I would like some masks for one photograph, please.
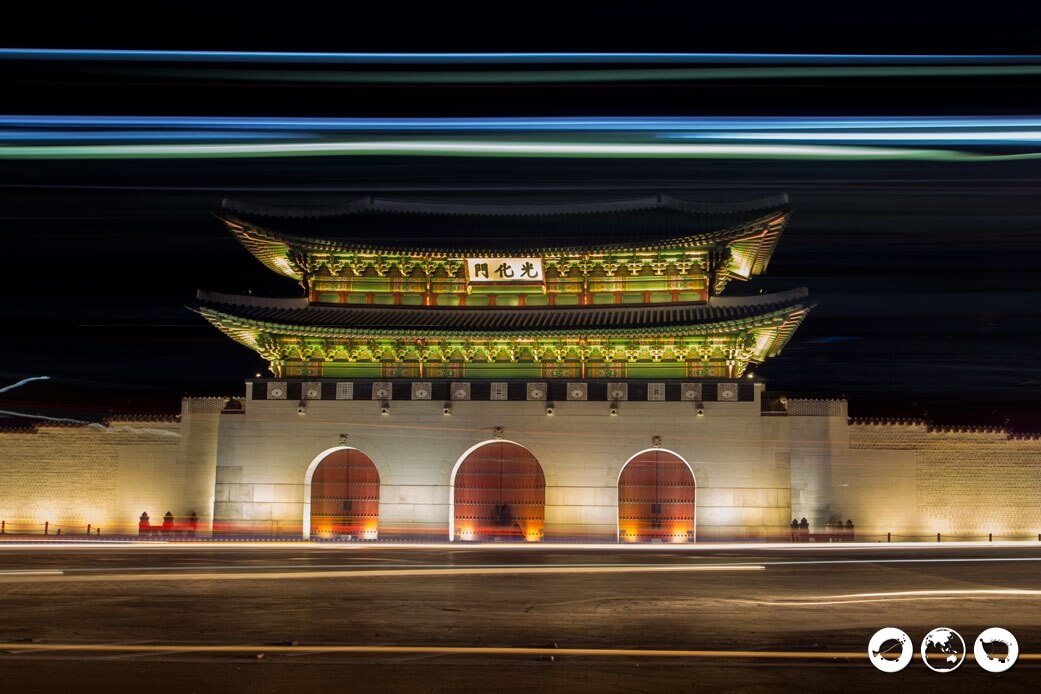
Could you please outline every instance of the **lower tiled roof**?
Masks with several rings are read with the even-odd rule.
[[[725,323],[774,313],[813,308],[805,287],[788,291],[744,297],[714,297],[704,304],[655,304],[527,308],[517,307],[446,308],[434,307],[309,304],[306,299],[274,299],[199,291],[196,310],[215,311],[243,320],[271,324],[327,328],[396,330],[404,329],[479,332],[546,332],[660,328]]]

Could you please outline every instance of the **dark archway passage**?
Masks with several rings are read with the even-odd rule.
[[[379,473],[370,458],[357,449],[341,449],[328,454],[315,469],[311,481],[311,497],[310,524],[312,537],[325,538],[349,536],[354,539],[376,539],[378,531],[380,480]]]
[[[506,539],[537,541],[543,538],[545,497],[545,478],[541,467],[536,458],[522,446],[510,442],[496,441],[480,446],[468,454],[457,468],[454,479],[454,519],[455,539],[467,541],[490,541]]]
[[[678,455],[662,450],[649,450],[636,455],[623,468],[618,483],[619,540],[623,542],[692,542],[695,535],[695,479],[688,465]]]

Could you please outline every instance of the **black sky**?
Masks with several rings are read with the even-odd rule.
[[[0,162],[0,233],[4,256],[0,381],[48,374],[53,379],[5,395],[1,409],[74,416],[175,410],[181,394],[236,394],[244,378],[264,369],[260,357],[233,343],[185,308],[199,288],[295,297],[299,288],[262,267],[226,233],[214,216],[226,195],[251,199],[296,195],[467,188],[673,190],[690,197],[727,191],[747,197],[787,191],[796,211],[764,279],[728,290],[754,293],[807,285],[819,304],[782,354],[759,370],[771,388],[797,395],[847,395],[853,415],[929,416],[936,421],[1011,425],[1019,429],[1041,429],[1041,280],[1041,163],[885,164],[671,161],[325,158],[232,161]],[[230,115],[929,115],[1038,114],[1040,86],[1036,78],[738,82],[549,87],[345,87],[258,81],[247,85],[213,79],[177,80],[114,76],[87,65],[0,64],[4,113],[108,113]],[[783,31],[766,21],[735,32],[708,31],[704,22],[685,32],[653,12],[630,20],[628,37],[618,27],[576,34],[573,23],[551,15],[517,17],[510,35],[487,30],[496,17],[414,16],[391,31],[387,13],[358,11],[351,17],[329,18],[232,13],[101,16],[82,8],[44,20],[32,6],[16,4],[0,36],[6,46],[338,50],[644,50],[883,52],[1021,52],[1031,49],[1033,23],[998,18],[938,34],[883,13],[863,19],[860,33],[840,36],[844,18],[821,16]]]

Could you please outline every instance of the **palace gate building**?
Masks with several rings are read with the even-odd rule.
[[[136,532],[140,512],[180,519],[197,512],[199,533],[366,540],[687,542],[730,539],[791,539],[791,520],[805,518],[814,534],[852,518],[860,538],[933,534],[1035,536],[1041,531],[1040,441],[998,429],[943,429],[912,421],[849,421],[844,400],[808,400],[767,393],[752,369],[782,351],[815,305],[806,289],[737,295],[733,288],[764,273],[791,214],[786,195],[737,203],[704,203],[664,193],[634,196],[517,198],[368,196],[321,208],[277,207],[226,201],[220,217],[230,233],[265,267],[300,283],[300,297],[265,298],[200,291],[193,309],[224,334],[269,361],[269,375],[246,381],[243,393],[227,398],[186,398],[179,418],[163,421],[113,421],[103,428],[43,426],[0,434],[8,483],[0,492],[0,513],[21,533],[47,521],[75,529],[90,522],[116,532]],[[62,466],[88,464],[92,479],[71,484]]]

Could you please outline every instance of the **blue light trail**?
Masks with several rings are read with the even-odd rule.
[[[1041,62],[1041,55],[899,54],[729,53],[645,52],[533,52],[529,53],[459,52],[434,53],[428,52],[407,53],[399,52],[368,53],[358,52],[308,52],[168,50],[132,50],[45,48],[0,48],[0,60],[30,60],[184,62],[372,64],[494,64],[597,63],[772,64],[813,64],[836,65],[863,64],[877,65],[894,64],[918,65],[949,64],[965,65],[1030,64]]]
[[[83,115],[1,115],[0,120],[0,159],[90,159],[312,156],[367,156],[656,157],[867,160],[1012,160],[1041,157],[1041,116],[881,117],[747,117],[737,118],[623,117],[352,118]]]

